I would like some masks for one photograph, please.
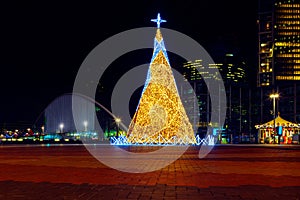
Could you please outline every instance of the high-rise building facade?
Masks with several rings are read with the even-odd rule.
[[[251,128],[250,123],[251,119],[249,111],[250,103],[250,93],[249,88],[246,82],[246,72],[245,74],[246,63],[240,60],[235,54],[227,53],[219,58],[219,62],[216,64],[209,64],[209,66],[203,66],[202,60],[198,60],[186,62],[183,66],[185,70],[184,75],[187,81],[191,83],[198,99],[188,99],[192,109],[186,108],[189,112],[193,112],[192,108],[195,108],[195,105],[198,105],[199,111],[199,116],[194,116],[199,118],[199,122],[197,123],[198,133],[202,138],[206,132],[208,126],[216,127],[219,125],[210,123],[210,116],[213,111],[213,108],[211,108],[210,95],[207,90],[207,86],[203,79],[214,79],[218,78],[215,74],[211,74],[205,67],[214,68],[219,70],[223,80],[226,92],[227,102],[226,116],[222,134],[223,139],[222,142],[227,138],[227,142],[242,142],[242,135],[251,135]]]
[[[259,51],[258,62],[259,62],[257,84],[260,89],[260,98],[259,121],[264,122],[272,119],[273,115],[272,100],[268,97],[274,92],[279,93],[279,97],[277,101],[275,112],[280,112],[281,117],[294,122],[300,122],[300,96],[296,96],[300,93],[300,0],[261,0],[259,4],[258,27],[258,47]]]

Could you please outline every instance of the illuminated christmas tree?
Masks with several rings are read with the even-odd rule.
[[[167,21],[160,19],[160,14],[158,14],[157,19],[150,20],[157,23],[157,29],[154,41],[154,49],[146,80],[138,106],[133,118],[128,129],[127,138],[130,143],[144,143],[153,144],[157,143],[182,144],[195,144],[196,141],[191,123],[190,123],[178,93],[174,77],[171,69],[163,39],[160,29],[160,23]]]

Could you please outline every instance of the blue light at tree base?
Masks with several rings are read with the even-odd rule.
[[[175,138],[177,137],[175,136],[170,139],[170,141],[166,141],[162,136],[158,136],[161,137],[156,139],[155,140],[143,143],[131,143],[128,141],[126,136],[121,136],[117,137],[110,137],[111,145],[131,145],[150,146],[154,145],[161,146],[167,146],[172,145],[170,146],[177,145],[190,145],[189,143],[185,143],[182,139]],[[200,136],[198,135],[194,138],[196,138],[196,143],[192,145],[214,145],[215,143],[215,137],[210,135],[209,135],[205,138],[200,138]]]

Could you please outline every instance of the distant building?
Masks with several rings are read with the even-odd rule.
[[[300,93],[300,22],[300,0],[261,0],[259,4],[258,27],[258,45],[259,51],[258,58],[258,68],[257,85],[260,89],[259,98],[259,117],[258,121],[262,123],[267,121],[273,118],[273,113],[272,102],[268,95],[277,91],[280,95],[278,103],[276,107],[276,113],[280,111],[282,117],[293,122],[300,122],[300,96],[296,94]]]
[[[209,64],[208,68],[216,68],[220,71],[225,87],[227,99],[227,112],[222,137],[226,138],[229,142],[233,142],[234,139],[238,140],[242,140],[242,135],[251,135],[251,124],[250,126],[251,119],[249,111],[250,103],[250,91],[246,81],[246,71],[245,73],[246,63],[233,54],[229,53],[222,56],[219,60],[223,61],[216,64]],[[191,110],[194,105],[198,104],[199,110],[198,134],[201,136],[205,135],[208,126],[214,126],[213,124],[209,124],[212,110],[210,103],[210,96],[203,78],[207,79],[211,78],[215,79],[218,77],[214,74],[211,74],[202,64],[202,60],[197,60],[184,63],[185,72],[184,73],[185,78],[190,82],[193,87],[197,97],[197,102],[194,103],[195,99],[189,99]]]

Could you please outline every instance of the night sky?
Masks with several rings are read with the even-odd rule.
[[[217,0],[201,0],[193,1],[189,0],[179,1],[149,1],[118,1],[100,1],[96,4],[83,1],[78,3],[72,2],[67,3],[48,1],[23,1],[7,3],[0,2],[1,39],[0,46],[1,51],[0,62],[0,89],[1,93],[0,104],[0,127],[7,126],[32,125],[49,103],[62,94],[71,92],[77,71],[85,58],[91,50],[104,40],[120,32],[133,28],[155,26],[150,20],[156,17],[157,13],[161,12],[161,17],[167,20],[167,24],[163,22],[162,27],[177,30],[193,38],[203,46],[214,57],[228,46],[237,50],[242,57],[246,60],[249,66],[250,76],[255,76],[255,71],[257,67],[257,32],[256,28],[257,10],[257,1]],[[250,79],[255,82],[255,77]]]

